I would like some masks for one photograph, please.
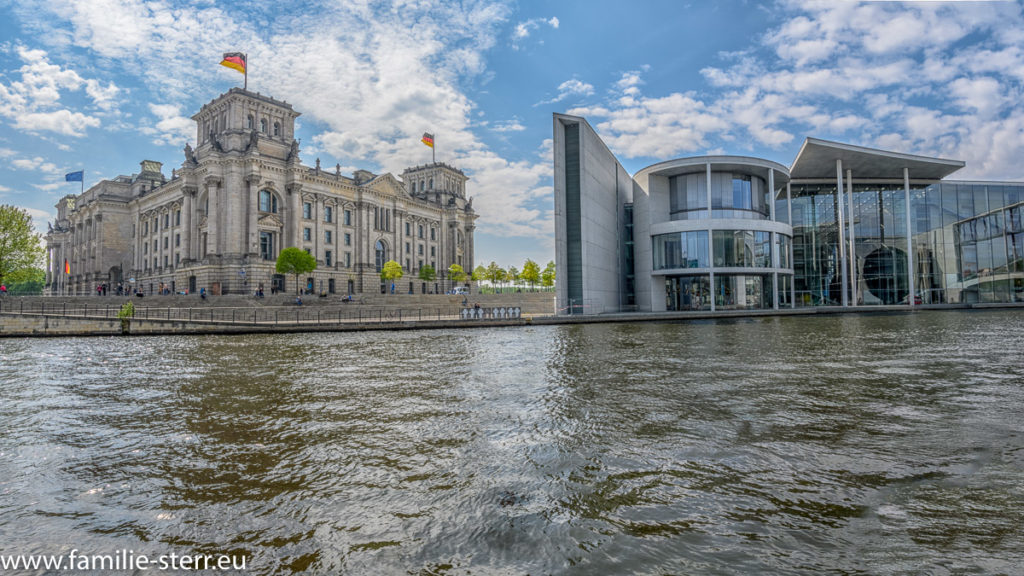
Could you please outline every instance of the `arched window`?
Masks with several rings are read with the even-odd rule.
[[[429,181],[429,189],[433,190],[434,186],[432,177]]]
[[[259,211],[263,212],[276,213],[278,212],[278,206],[277,197],[270,190],[261,190],[259,193]]]
[[[268,132],[267,131],[267,123],[266,119],[261,119],[260,122],[260,131],[264,133]]]
[[[247,126],[245,126],[249,129],[253,129],[254,127],[254,118],[251,114],[247,116]]]
[[[384,263],[387,262],[387,249],[382,240],[377,240],[375,247],[375,257],[376,271],[381,273]]]
[[[280,136],[280,124],[279,122],[275,122],[273,126],[273,136]]]

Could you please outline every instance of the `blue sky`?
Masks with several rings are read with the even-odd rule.
[[[1024,180],[1024,9],[1021,2],[959,2],[755,1],[684,2],[435,0],[258,2],[94,0],[36,1],[0,2],[0,201],[29,208],[42,232],[60,196],[78,191],[78,183],[64,183],[65,172],[86,169],[86,188],[101,179],[137,172],[141,159],[162,161],[167,175],[183,161],[182,148],[196,137],[190,116],[211,99],[242,82],[241,74],[217,65],[224,51],[249,52],[249,88],[288,101],[302,113],[298,130],[304,163],[395,173],[430,160],[430,150],[418,142],[425,130],[436,134],[438,159],[463,168],[471,177],[468,190],[478,211],[477,260],[519,266],[527,256],[542,263],[553,259],[551,112],[585,115],[631,172],[665,159],[711,153],[752,155],[790,164],[805,135],[968,162],[957,178]]]

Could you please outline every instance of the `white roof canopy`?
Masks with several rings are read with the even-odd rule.
[[[965,166],[964,161],[928,157],[880,150],[812,138],[806,138],[790,170],[791,179],[836,179],[836,160],[841,160],[844,177],[846,170],[851,170],[854,179],[903,179],[903,168],[908,168],[910,178],[917,180],[939,180]]]

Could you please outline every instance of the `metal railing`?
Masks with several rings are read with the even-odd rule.
[[[136,306],[133,319],[245,325],[321,325],[347,323],[415,322],[449,320],[506,320],[517,319],[523,316],[521,307],[487,307],[478,309],[463,307],[416,307],[352,306],[343,305],[339,307],[290,305],[286,306],[233,307],[180,307]],[[20,302],[0,300],[0,313],[88,319],[117,319],[122,306],[116,304],[88,304],[59,302]]]

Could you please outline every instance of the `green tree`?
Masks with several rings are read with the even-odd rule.
[[[498,265],[493,260],[487,267],[485,273],[485,277],[493,286],[498,286],[500,282],[504,281],[506,274],[505,270]]]
[[[531,259],[527,259],[523,265],[523,269],[520,275],[521,279],[529,283],[532,289],[541,279],[540,274],[541,274],[539,265]]]
[[[452,264],[448,270],[448,277],[454,284],[458,284],[463,283],[467,279],[467,275],[462,266],[456,264]]]
[[[554,285],[556,278],[556,270],[554,261],[549,261],[541,275],[542,286],[546,287],[550,287]]]
[[[390,292],[390,285],[404,276],[404,272],[401,265],[396,260],[390,260],[383,265],[380,275],[387,286],[385,293]]]
[[[45,270],[33,267],[20,269],[7,276],[7,283],[8,293],[14,295],[38,295],[42,294],[45,282]]]
[[[44,254],[40,236],[34,232],[31,217],[26,210],[11,205],[0,205],[0,283],[18,279],[17,274],[33,268],[38,268],[42,266],[42,258]]]
[[[275,268],[277,273],[282,274],[291,274],[295,276],[297,293],[299,293],[299,276],[314,271],[317,267],[317,263],[314,257],[304,250],[294,247],[289,247],[282,250],[277,259]]]
[[[436,272],[434,268],[428,264],[421,267],[418,276],[419,279],[425,282],[433,282],[436,278]]]
[[[474,269],[472,273],[471,279],[478,282],[486,279],[487,275],[487,272],[484,266],[481,264]]]

